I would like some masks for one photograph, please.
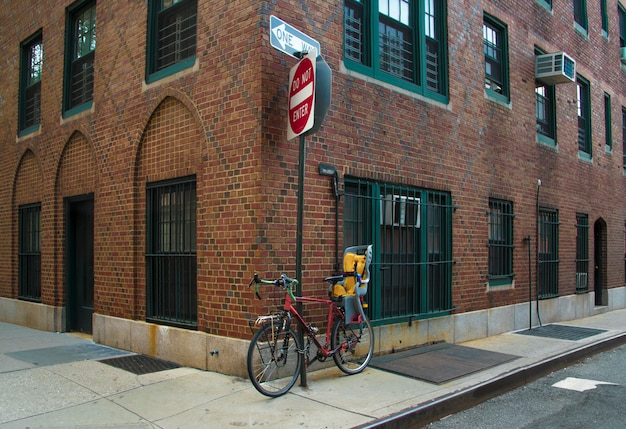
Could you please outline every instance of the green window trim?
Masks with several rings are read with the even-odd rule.
[[[64,87],[63,108],[63,117],[68,117],[91,108],[93,100],[94,70],[96,43],[96,0],[89,0],[77,4],[67,10]]]
[[[573,8],[574,16],[575,28],[581,32],[585,35],[588,35],[588,25],[587,0],[573,0]]]
[[[196,329],[198,324],[197,291],[197,253],[196,210],[197,200],[195,175],[181,178],[146,184],[146,320],[157,323],[176,326],[189,329]]]
[[[607,0],[600,0],[600,6],[602,33],[605,37],[608,37],[609,31],[609,24],[608,9]]]
[[[395,323],[412,319],[426,318],[451,313],[452,307],[452,211],[451,198],[448,193],[350,177],[345,178],[344,218],[344,247],[359,243],[372,243],[374,247],[371,275],[373,287],[369,289],[367,299],[370,318],[380,324]]]
[[[509,103],[510,99],[508,51],[508,37],[506,25],[493,17],[485,14],[483,24],[484,63],[485,65],[485,92],[489,97],[502,102]]]
[[[584,159],[591,159],[592,155],[592,140],[591,107],[591,93],[589,81],[577,74],[577,100],[578,122],[578,144],[579,156]]]
[[[590,261],[589,256],[589,228],[590,228],[588,216],[589,215],[577,213],[576,216],[576,258],[575,262],[576,266],[576,293],[585,293],[589,291],[588,282],[589,284],[589,265]]]
[[[536,2],[545,8],[549,11],[552,12],[553,10],[552,0],[536,0]]]
[[[605,92],[604,97],[604,102],[605,124],[605,145],[611,152],[613,144],[612,141],[612,126],[611,103],[611,96]]]
[[[197,37],[197,0],[149,0],[148,31],[146,65],[146,83],[152,83],[194,66],[196,59]]]
[[[513,211],[513,204],[509,201],[494,199],[489,199],[489,209],[487,213],[488,219],[488,239],[487,243],[488,251],[488,278],[492,279],[503,278],[510,278],[514,277],[513,265],[513,254],[515,247],[513,239],[513,227],[515,215]]]
[[[446,0],[344,0],[344,46],[343,63],[347,69],[381,82],[386,83],[446,104],[448,99],[446,5]]]
[[[33,302],[41,302],[41,203],[35,203],[26,205],[20,206],[18,212],[18,299]]]
[[[18,136],[26,135],[39,130],[41,115],[41,76],[43,68],[43,50],[42,31],[40,30],[21,44],[20,65],[20,74],[18,108]]]

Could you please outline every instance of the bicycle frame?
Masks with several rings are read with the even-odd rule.
[[[298,323],[309,338],[311,338],[317,347],[319,352],[326,358],[332,356],[341,346],[340,344],[335,350],[331,350],[330,347],[331,330],[337,317],[343,317],[343,313],[335,303],[333,300],[308,297],[297,297],[293,296],[289,293],[286,293],[284,306],[283,309],[295,317]],[[326,338],[324,345],[311,330],[309,326],[302,316],[298,311],[294,305],[294,297],[296,302],[311,303],[323,303],[329,306],[326,330]],[[306,363],[308,364],[314,361],[315,359],[312,361]]]

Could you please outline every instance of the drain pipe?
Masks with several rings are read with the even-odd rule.
[[[535,245],[536,249],[536,269],[537,277],[539,274],[539,220],[539,202],[540,188],[542,183],[540,179],[537,180],[536,205],[536,241]],[[539,325],[541,327],[542,325],[540,316],[539,303],[539,292],[538,283],[539,279],[537,279],[536,284],[536,308]]]
[[[526,237],[525,236],[524,240],[527,244],[528,250],[528,274],[529,296],[529,330],[533,329],[532,328],[532,271],[531,242],[531,237],[530,235]]]

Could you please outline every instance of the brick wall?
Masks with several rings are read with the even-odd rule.
[[[147,3],[116,0],[97,4],[98,34],[93,108],[67,119],[61,116],[65,14],[69,1],[56,1],[44,9],[32,0],[0,12],[2,27],[0,57],[0,132],[0,232],[12,242],[0,249],[1,296],[16,298],[17,206],[41,201],[43,229],[42,270],[43,303],[65,305],[63,198],[93,192],[96,212],[96,313],[141,320],[145,319],[145,187],[148,182],[196,174],[197,194],[199,330],[221,335],[248,338],[247,317],[271,308],[279,298],[260,303],[245,286],[255,270],[267,277],[295,271],[298,170],[298,140],[286,141],[288,73],[295,60],[269,46],[268,19],[272,13],[320,41],[323,55],[333,72],[333,99],[322,130],[307,139],[303,264],[304,291],[324,297],[326,285],[320,280],[332,272],[335,259],[335,202],[329,178],[318,175],[319,163],[335,165],[340,174],[450,192],[456,209],[453,215],[453,303],[461,312],[521,302],[528,298],[528,248],[523,238],[532,236],[531,257],[535,258],[535,208],[538,178],[542,180],[540,204],[560,210],[560,293],[574,294],[575,213],[588,213],[591,225],[601,217],[607,224],[608,288],[623,286],[623,227],[626,214],[622,203],[625,187],[622,164],[621,106],[626,105],[626,81],[618,59],[617,13],[609,13],[610,39],[601,36],[598,8],[589,3],[589,36],[583,37],[573,29],[573,13],[569,2],[555,2],[552,15],[535,1],[448,1],[449,103],[445,105],[346,73],[342,63],[343,2],[198,1],[198,55],[194,67],[149,85],[145,81]],[[558,150],[536,143],[533,55],[536,45],[548,52],[564,51],[576,58],[579,73],[590,81],[592,98],[593,162],[578,160],[575,83],[557,86]],[[515,213],[514,254],[516,289],[486,293],[488,198],[513,200]],[[45,56],[42,83],[42,122],[39,132],[16,139],[19,59],[19,44],[42,27]],[[482,24],[485,11],[508,25],[511,101],[508,106],[484,98]],[[603,92],[611,93],[614,143],[612,154],[604,150]],[[323,310],[313,306],[306,310],[316,318]],[[609,0],[609,11],[615,11],[618,3]]]

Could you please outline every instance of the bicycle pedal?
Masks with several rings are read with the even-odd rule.
[[[368,309],[368,304],[366,303],[362,303],[362,308],[366,309],[367,307]]]

